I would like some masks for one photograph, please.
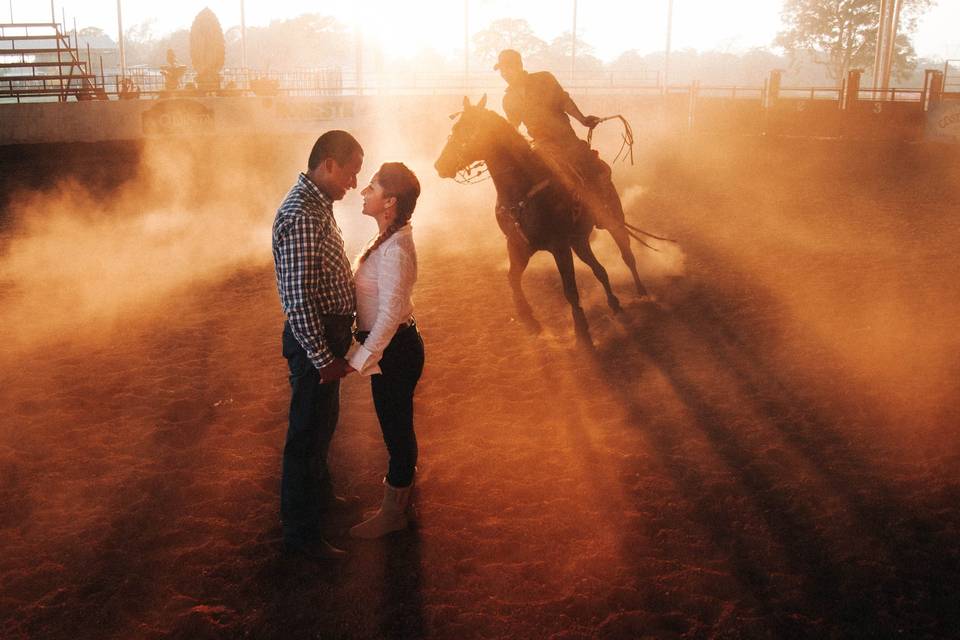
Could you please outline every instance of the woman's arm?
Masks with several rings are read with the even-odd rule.
[[[377,366],[383,353],[395,334],[400,323],[408,319],[406,315],[416,277],[416,258],[411,246],[403,242],[398,242],[385,247],[378,266],[378,306],[376,318],[367,338],[362,345],[355,345],[348,358],[349,363],[361,374],[366,375],[379,372]]]

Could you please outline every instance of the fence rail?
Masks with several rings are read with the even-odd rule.
[[[70,86],[70,96],[77,100],[206,96],[304,96],[409,95],[468,95],[476,97],[483,93],[499,93],[506,87],[499,75],[492,72],[479,72],[469,75],[449,73],[358,74],[336,68],[283,71],[254,71],[247,69],[225,69],[212,85],[203,83],[194,71],[181,67],[144,67],[129,67],[125,76],[114,71],[109,74],[74,73],[92,81],[89,86]],[[660,85],[660,75],[650,72],[582,72],[563,83],[569,92],[578,95],[673,96],[679,94],[709,97],[769,101],[770,89],[767,82],[762,86]],[[41,72],[45,69],[62,69],[79,63],[75,61],[55,61],[16,50],[0,47],[0,101],[34,101],[59,99],[63,96],[46,95],[40,89],[53,87]],[[838,101],[844,96],[845,88],[832,86],[777,86],[775,99],[822,101]],[[866,101],[923,102],[924,90],[915,88],[867,89],[857,87],[856,99]],[[960,90],[960,60],[947,62],[943,89],[948,98]],[[9,62],[4,58],[11,55],[20,56],[16,62]],[[29,69],[29,78],[21,72]]]

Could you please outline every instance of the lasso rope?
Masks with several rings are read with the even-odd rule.
[[[624,162],[629,154],[630,164],[634,164],[633,150],[634,140],[632,129],[629,123],[621,114],[603,117],[598,121],[596,126],[603,122],[614,119],[618,119],[622,122],[624,130],[621,135],[622,139],[622,144],[611,164],[614,164],[623,157]],[[673,239],[653,234],[624,221],[624,227],[627,233],[636,240],[645,246],[655,251],[660,251],[646,242],[643,237],[644,236],[667,242],[676,243],[677,241]],[[592,148],[592,137],[595,127],[589,128],[587,140],[588,146]],[[624,149],[627,149],[628,153],[624,153]]]
[[[624,131],[621,135],[622,139],[622,144],[611,164],[615,164],[622,157],[625,162],[629,154],[630,164],[634,164],[633,150],[634,138],[632,128],[627,120],[622,115],[618,114],[612,116],[608,116],[600,119],[597,125],[604,122],[614,119],[618,119],[622,122]],[[591,127],[588,132],[587,142],[592,148],[592,138],[595,127]],[[627,148],[627,153],[623,152]]]

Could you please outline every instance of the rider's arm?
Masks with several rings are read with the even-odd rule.
[[[592,115],[588,116],[584,115],[568,94],[564,93],[565,99],[563,105],[564,112],[572,116],[576,119],[583,125],[589,128],[593,128],[600,122],[600,118]]]
[[[546,91],[554,95],[563,112],[573,117],[583,125],[590,128],[594,127],[600,122],[600,118],[593,116],[585,116],[552,74],[545,74],[548,84],[553,86]]]

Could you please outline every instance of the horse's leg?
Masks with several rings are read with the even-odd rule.
[[[515,243],[508,240],[507,245],[510,265],[508,274],[508,278],[519,320],[532,332],[539,333],[542,329],[542,325],[535,317],[522,289],[522,276],[532,255],[532,253],[528,247],[519,243]]]
[[[625,215],[619,195],[608,174],[600,176],[599,189],[604,208],[604,216],[598,217],[602,226],[608,230],[619,248],[622,258],[632,275],[639,296],[647,296],[648,292],[640,279],[637,269],[636,260],[631,248],[630,237],[627,229],[624,225],[625,221]]]
[[[616,243],[620,251],[622,259],[629,269],[632,275],[637,291],[640,296],[647,296],[648,292],[641,280],[638,273],[635,257],[631,249],[630,238],[628,231],[625,226],[612,227],[607,229]]]
[[[608,305],[615,313],[619,313],[622,309],[618,299],[612,289],[607,272],[593,252],[589,240],[589,236],[579,236],[572,245],[572,248],[581,261],[588,265],[597,279],[602,285],[606,293]]]
[[[586,317],[580,305],[579,296],[576,283],[572,254],[570,246],[564,246],[552,251],[562,282],[565,296],[571,307],[577,340],[588,344],[592,344]]]

